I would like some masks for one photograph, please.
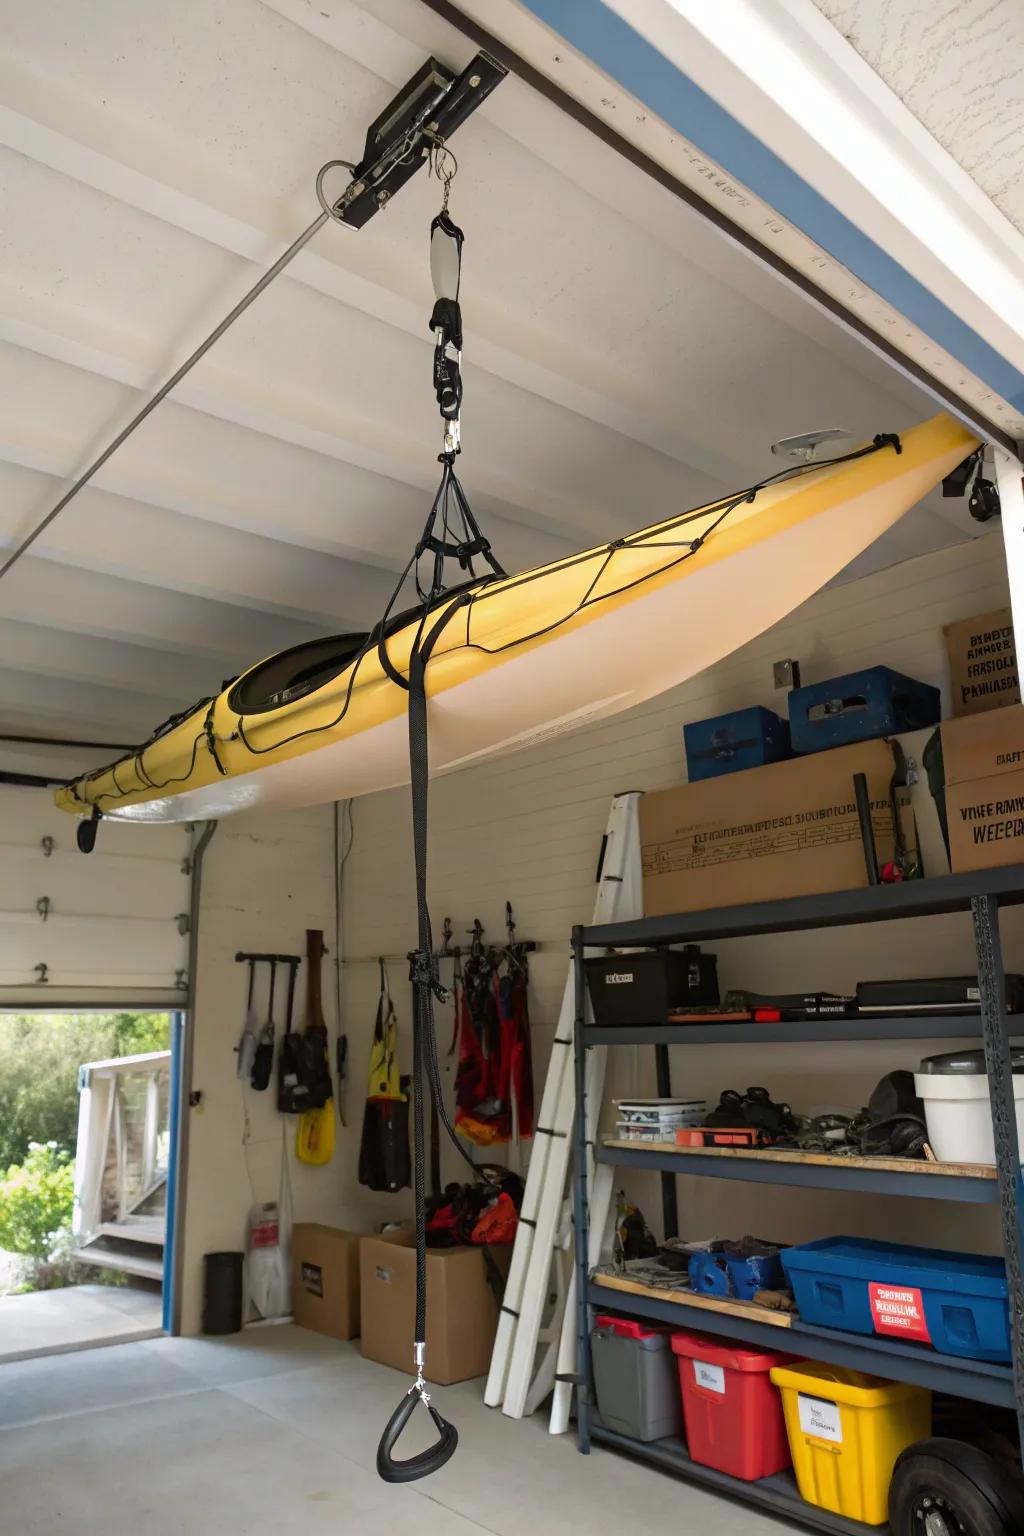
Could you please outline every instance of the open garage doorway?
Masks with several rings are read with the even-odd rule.
[[[162,1332],[164,1269],[172,1160],[171,1100],[173,1016],[167,1011],[11,1012],[0,1014],[0,1362],[149,1336]]]

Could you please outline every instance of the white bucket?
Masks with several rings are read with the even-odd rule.
[[[995,1165],[994,1134],[987,1076],[980,1074],[915,1073],[916,1092],[924,1103],[929,1143],[937,1159],[944,1162]],[[1018,1136],[1024,1148],[1024,1074],[1014,1073],[1013,1080]]]

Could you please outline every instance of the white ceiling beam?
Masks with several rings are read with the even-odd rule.
[[[204,414],[171,399],[162,405],[156,437],[151,427],[127,442],[91,482],[109,494],[334,557],[361,567],[373,567],[369,583],[394,579],[419,533],[435,486],[428,483],[421,489]],[[81,443],[104,439],[114,428],[100,425],[124,414],[123,390],[113,381],[15,346],[0,346],[0,455],[10,463],[68,480],[82,457]],[[474,506],[486,521],[511,570],[561,557],[584,540],[561,538],[496,513],[491,499],[477,496],[474,473],[466,481]]]
[[[183,702],[201,696],[223,678],[214,658],[192,656],[123,641],[116,641],[52,628],[49,624],[32,623],[0,617],[0,650],[5,668],[38,676],[127,691],[159,701],[153,707],[171,697]]]
[[[32,624],[44,619],[54,629],[117,641],[143,644],[208,659],[215,674],[230,675],[277,651],[323,633],[322,627],[196,597],[43,560],[27,555],[0,588],[3,616]],[[221,676],[213,676],[211,688],[218,686]]]
[[[222,368],[206,358],[197,373],[179,384],[172,397],[176,404],[363,470],[428,495],[436,488],[438,439],[416,438],[407,421],[354,416],[334,401],[328,405],[311,398],[285,400],[269,381]],[[17,291],[0,279],[0,341],[138,391],[122,414],[126,422],[158,384],[152,359],[162,350],[162,341],[131,339],[126,346],[124,335],[50,301]],[[566,494],[558,494],[534,477],[516,484],[490,469],[486,454],[474,455],[473,476],[480,508],[498,507],[502,518],[578,544],[618,531],[613,513]],[[695,474],[693,479],[711,495],[721,486]],[[123,424],[120,419],[110,425],[110,437]],[[526,477],[530,461],[519,460]],[[109,473],[117,474],[116,455]],[[157,375],[172,371],[169,363]]]
[[[56,521],[34,548],[37,557],[180,592],[316,625],[328,631],[372,627],[393,589],[395,580],[389,573],[191,518],[88,486],[66,516]],[[54,468],[45,473],[14,466],[0,445],[0,535],[0,546],[11,548],[59,493],[60,476]]]
[[[39,77],[18,64],[0,64],[0,144],[265,268],[316,212],[311,200],[301,206],[268,199],[195,165],[189,156],[176,156],[136,132],[118,132],[111,110],[78,98],[58,80]],[[623,372],[598,343],[585,350],[479,296],[474,304],[472,338],[466,365],[582,416],[728,485],[736,476],[738,462],[685,437],[652,380]],[[423,283],[412,253],[404,262],[359,270],[358,233],[328,229],[291,263],[288,278],[420,340],[425,337]],[[387,83],[401,84],[406,70],[398,68]],[[309,166],[310,187],[318,167]]]
[[[182,700],[175,695],[164,697],[136,693],[125,689],[43,676],[7,667],[0,674],[0,720],[3,730],[21,730],[25,733],[61,735],[127,741],[144,739],[155,725],[182,707]]]

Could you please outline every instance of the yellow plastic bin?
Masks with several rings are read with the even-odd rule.
[[[854,1520],[878,1526],[886,1522],[888,1489],[896,1459],[906,1447],[931,1435],[931,1392],[846,1369],[806,1361],[771,1369],[771,1380],[781,1391],[788,1437],[800,1494],[809,1503]]]

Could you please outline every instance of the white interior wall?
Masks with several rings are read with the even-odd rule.
[[[531,1009],[538,1099],[564,982],[571,925],[590,918],[596,855],[613,791],[670,787],[685,778],[681,723],[754,702],[785,708],[770,679],[773,658],[798,657],[806,682],[883,661],[949,691],[942,625],[1006,603],[1007,585],[1000,538],[987,537],[824,591],[781,624],[690,683],[626,715],[536,748],[437,779],[432,785],[430,890],[436,934],[449,914],[459,935],[479,916],[494,939],[502,936],[505,900],[514,904],[521,936],[544,946],[532,959]],[[334,1037],[332,809],[325,807],[268,817],[241,816],[222,822],[205,858],[199,945],[193,1081],[203,1100],[192,1112],[183,1301],[184,1332],[200,1328],[202,1253],[242,1246],[252,1198],[242,1141],[242,1102],[233,1053],[244,1012],[246,969],[233,961],[237,949],[304,952],[306,927],[323,927],[330,955],[324,966],[324,1012]],[[408,791],[399,789],[356,800],[343,891],[343,1024],[350,1041],[347,1129],[338,1128],[338,1152],[324,1169],[298,1166],[291,1151],[294,1126],[286,1126],[296,1218],[357,1227],[411,1214],[410,1194],[374,1195],[358,1186],[356,1169],[367,1058],[377,996],[376,954],[404,955],[415,941]],[[798,1241],[840,1230],[983,1249],[996,1243],[993,1211],[930,1201],[912,1202],[681,1179],[681,1226],[688,1235],[757,1230],[760,1235]],[[722,984],[773,989],[847,987],[869,975],[970,971],[973,963],[968,920],[953,917],[881,927],[745,940],[716,946]],[[862,1103],[882,1073],[915,1064],[921,1052],[913,1043],[672,1051],[673,1087],[712,1098],[723,1087],[763,1083],[801,1108]],[[249,1094],[252,1185],[260,1201],[277,1197],[282,1126],[269,1093]],[[651,1052],[613,1051],[613,1090],[653,1091]],[[411,1018],[404,964],[392,959],[390,970],[400,1021],[403,1070],[411,1065]],[[1006,919],[1008,961],[1024,968],[1024,924],[1017,908]],[[637,1175],[629,1185],[654,1222],[661,1208],[654,1175]],[[442,1006],[437,1023],[444,1071],[451,1082],[450,1011]],[[444,1153],[445,1177],[458,1176],[457,1159]],[[305,1006],[305,982],[301,972],[296,1014]]]
[[[1001,538],[987,537],[821,592],[783,623],[682,687],[616,719],[524,752],[437,779],[432,783],[430,893],[436,935],[449,914],[459,935],[479,915],[491,937],[501,938],[505,900],[513,902],[521,935],[544,944],[532,961],[531,1007],[538,1097],[564,982],[570,926],[590,918],[596,855],[613,791],[670,787],[685,778],[681,724],[755,702],[785,711],[785,698],[772,690],[771,662],[778,657],[799,657],[806,683],[881,661],[942,688],[948,708],[948,674],[942,625],[1006,603],[1007,585]],[[757,1230],[760,1235],[796,1241],[849,1229],[939,1244],[990,1247],[995,1238],[994,1214],[974,1207],[795,1191],[688,1179],[680,1182],[682,1228],[689,1235]],[[969,972],[974,967],[969,921],[955,917],[885,926],[717,944],[721,984],[765,989],[846,988],[871,975]],[[344,878],[346,1026],[354,1042],[371,1024],[376,993],[375,953],[401,954],[410,949],[414,932],[407,790],[395,790],[359,799],[353,805],[354,839]],[[923,1051],[913,1043],[887,1043],[672,1051],[673,1087],[715,1098],[723,1087],[762,1083],[801,1109],[838,1103],[859,1106],[885,1071],[915,1065]],[[615,1087],[653,1093],[653,1071],[636,1051],[613,1051]],[[1015,911],[1005,919],[1009,962],[1024,965],[1024,931]],[[408,989],[394,966],[405,1063],[411,1050]],[[661,1206],[654,1175],[640,1175],[632,1186],[652,1220]],[[451,1014],[442,1008],[438,1034],[446,1049]],[[445,1173],[458,1171],[449,1155]]]
[[[338,1146],[333,1160],[323,1167],[302,1166],[294,1157],[295,1119],[277,1115],[274,1084],[262,1095],[236,1081],[234,1052],[245,1013],[248,967],[234,960],[237,950],[305,954],[307,928],[322,928],[329,953],[322,966],[323,1007],[333,1046],[335,1031],[333,849],[332,806],[269,816],[242,815],[222,822],[207,850],[203,869],[194,1026],[192,1088],[203,1096],[191,1111],[181,1326],[186,1335],[200,1330],[202,1298],[202,1255],[207,1251],[244,1249],[248,1209],[254,1203],[277,1199],[284,1144],[292,1180],[295,1218],[355,1227],[389,1215],[388,1196],[373,1197],[356,1182],[360,1097],[354,1085],[365,1078],[369,1033],[349,1026],[355,1081],[347,1102],[349,1127],[337,1126]],[[306,964],[302,963],[296,991],[295,1026],[301,1028],[306,1004]],[[279,967],[275,1011],[279,1039],[284,1027],[286,984]],[[257,996],[262,1018],[267,998],[267,967],[261,965]],[[243,1143],[243,1101],[249,1110],[250,1138],[247,1158]]]

